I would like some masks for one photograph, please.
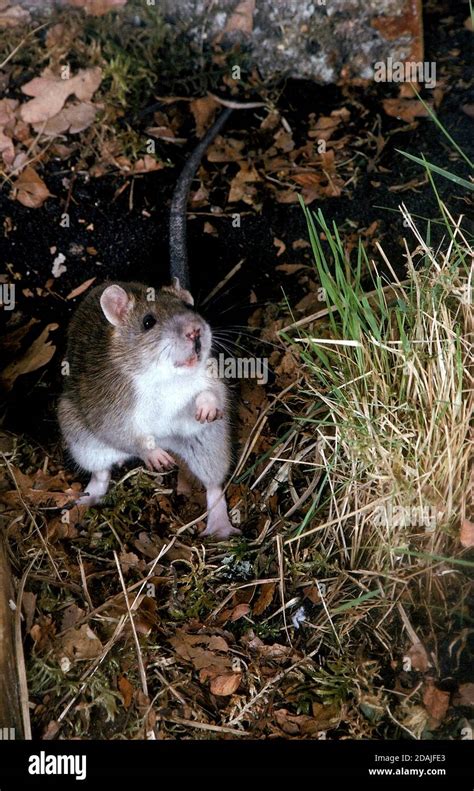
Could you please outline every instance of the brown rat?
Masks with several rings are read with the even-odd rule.
[[[70,452],[77,463],[92,474],[86,493],[79,499],[82,504],[94,505],[107,492],[112,466],[138,456],[151,468],[159,470],[174,465],[173,453],[180,457],[206,488],[209,517],[204,534],[222,538],[241,532],[230,524],[222,487],[229,470],[230,458],[229,426],[226,406],[227,392],[224,383],[213,376],[208,365],[211,350],[212,336],[210,327],[194,309],[192,296],[175,280],[173,286],[156,291],[138,283],[106,283],[93,289],[80,304],[69,326],[67,358],[70,367],[58,410],[61,429]]]

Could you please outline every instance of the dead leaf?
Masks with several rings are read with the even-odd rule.
[[[5,98],[0,100],[0,153],[5,164],[9,167],[13,165],[15,154],[15,149],[12,137],[17,121],[16,110],[19,104],[17,100]]]
[[[3,352],[13,353],[18,351],[21,347],[22,341],[26,337],[30,330],[38,321],[38,319],[31,318],[26,324],[18,326],[15,330],[3,336],[0,340],[0,345]],[[0,298],[0,305],[2,304],[1,297]]]
[[[36,370],[45,365],[52,359],[56,348],[48,339],[50,333],[57,329],[59,325],[53,323],[47,325],[36,340],[32,344],[23,357],[11,363],[6,367],[1,375],[1,380],[6,389],[10,390],[18,377]]]
[[[474,523],[467,519],[463,519],[462,524],[461,522],[460,539],[461,545],[466,548],[472,548],[474,545]]]
[[[214,236],[218,236],[218,232],[215,226],[211,223],[207,221],[204,224],[203,231],[204,233],[209,234]]]
[[[250,612],[250,608],[249,604],[245,603],[241,603],[235,607],[232,611],[230,615],[230,621],[233,622],[238,620],[242,617],[246,615]]]
[[[80,626],[82,627],[69,629],[62,637],[59,648],[59,656],[66,656],[72,661],[97,658],[102,652],[103,648],[101,641],[87,624]]]
[[[281,128],[274,136],[274,144],[277,149],[285,153],[292,151],[296,147],[291,133]]]
[[[265,583],[261,585],[261,589],[260,594],[253,607],[253,615],[258,616],[262,614],[272,602],[276,586],[276,583]]]
[[[302,270],[303,269],[307,268],[307,264],[282,264],[275,267],[275,270],[284,272],[285,274],[290,275]]]
[[[136,567],[139,562],[138,556],[134,553],[129,553],[121,552],[119,557],[121,569],[125,575],[131,568]]]
[[[242,150],[244,147],[244,142],[233,138],[228,138],[221,136],[217,136],[213,143],[207,150],[206,157],[209,162],[221,163],[222,162],[235,162],[242,159]]]
[[[85,615],[85,611],[80,608],[75,604],[73,603],[66,608],[63,612],[61,623],[61,631],[65,632],[70,629],[74,627],[79,620]]]
[[[428,655],[422,643],[418,642],[411,646],[406,655],[410,659],[411,669],[422,672],[426,672],[431,664],[429,660]]]
[[[311,245],[307,240],[299,239],[292,243],[292,247],[294,250],[301,249],[309,248],[312,246]]]
[[[102,16],[112,10],[126,5],[127,0],[66,0],[71,7],[82,8],[88,15],[95,16]]]
[[[236,675],[232,670],[232,660],[229,654],[229,646],[221,635],[199,634],[191,634],[182,629],[178,629],[175,636],[171,638],[170,642],[178,655],[192,664],[195,670],[199,672],[199,678],[201,682],[208,680],[212,681],[219,677],[223,677],[217,684],[217,688],[223,690],[230,689],[231,691],[214,692],[216,694],[227,695],[233,692],[232,686],[236,684],[235,688],[239,685],[235,678],[228,678]]]
[[[277,257],[278,257],[284,253],[286,249],[286,244],[281,240],[274,236],[273,245],[278,248]]]
[[[206,96],[194,100],[190,102],[190,108],[195,120],[196,129],[196,133],[199,138],[203,137],[207,129],[211,124],[217,108],[219,106],[215,99],[210,96]]]
[[[96,279],[95,277],[89,279],[85,281],[79,286],[72,290],[66,297],[67,301],[73,299],[85,292],[92,284]]]
[[[32,167],[27,167],[20,175],[13,184],[13,190],[12,197],[25,206],[29,208],[40,208],[44,202],[51,194],[43,181]]]
[[[230,183],[229,202],[232,203],[242,201],[251,205],[256,191],[252,184],[261,180],[261,178],[254,166],[246,162],[240,164],[240,170],[234,177]]]
[[[37,594],[28,591],[24,591],[22,598],[22,605],[23,611],[25,615],[25,628],[26,632],[29,632],[33,624],[36,607]]]
[[[133,174],[146,173],[161,170],[164,166],[162,162],[158,161],[152,156],[146,153],[143,158],[141,158],[135,162],[133,166],[131,171]]]
[[[423,697],[423,703],[430,717],[428,727],[433,730],[439,727],[446,715],[449,705],[450,693],[438,689],[432,679],[427,679],[424,686]]]
[[[286,709],[279,709],[274,712],[274,717],[276,722],[284,732],[290,736],[305,736],[316,738],[321,732],[333,727],[337,727],[342,715],[336,706],[325,706],[319,703],[316,708],[317,717],[312,717],[308,715],[296,715],[292,714]]]
[[[44,740],[50,740],[55,739],[60,729],[60,723],[55,720],[51,720],[48,724],[42,734],[41,738]]]
[[[211,680],[210,687],[212,694],[219,696],[227,696],[231,695],[236,691],[240,684],[242,675],[239,671],[217,676]]]
[[[453,699],[453,704],[457,706],[467,706],[474,707],[474,683],[469,682],[460,685]]]
[[[57,115],[51,118],[45,123],[44,121],[33,124],[33,128],[36,132],[41,133],[46,136],[50,136],[54,137],[67,132],[71,134],[75,134],[84,130],[90,126],[95,119],[97,112],[97,108],[92,102],[74,102],[63,108]]]
[[[41,77],[37,77],[22,86],[21,90],[29,96],[34,96],[32,100],[21,106],[20,111],[21,118],[25,121],[32,124],[47,121],[60,113],[68,97],[73,94],[82,101],[89,102],[102,81],[102,70],[98,67],[93,68],[80,70],[75,76],[65,79],[56,76],[50,69],[46,69]]]
[[[383,100],[382,104],[387,115],[398,118],[409,123],[414,121],[415,118],[420,117],[425,117],[429,116],[428,110],[421,101],[410,99],[402,99],[393,98]]]
[[[255,0],[241,0],[235,8],[233,12],[227,21],[225,29],[225,33],[234,33],[238,31],[244,34],[250,34],[253,30],[253,17],[255,10]]]
[[[128,679],[124,676],[119,676],[118,681],[118,687],[123,699],[124,706],[127,710],[131,705],[134,693],[134,688]]]

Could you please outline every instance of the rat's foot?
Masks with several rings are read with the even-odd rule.
[[[214,393],[210,391],[204,391],[197,396],[195,406],[196,406],[195,419],[202,423],[211,422],[223,418],[223,413],[218,405],[218,401]]]
[[[207,503],[209,512],[206,529],[200,534],[203,536],[211,536],[218,540],[224,540],[233,535],[237,535],[241,534],[241,530],[233,526],[229,519],[224,495],[220,486],[207,489]]]
[[[101,471],[97,471],[93,473],[89,482],[86,487],[85,491],[77,498],[76,503],[77,505],[82,506],[91,507],[101,502],[102,498],[106,494],[111,475],[110,470],[105,470]]]
[[[217,540],[225,540],[234,535],[241,535],[241,530],[233,526],[227,515],[224,519],[212,518],[209,515],[207,526],[205,530],[200,535],[204,537],[212,537]]]
[[[154,469],[158,471],[169,468],[176,465],[176,461],[169,453],[158,447],[145,451],[143,458],[148,469],[152,470]]]

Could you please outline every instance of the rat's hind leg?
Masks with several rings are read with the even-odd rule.
[[[232,535],[240,534],[240,530],[232,525],[229,518],[223,488],[223,484],[228,473],[230,464],[230,457],[228,427],[225,421],[217,421],[206,425],[201,433],[187,437],[173,438],[171,449],[181,456],[191,471],[206,487],[208,516],[206,530],[200,535],[213,536],[219,539],[225,539]]]
[[[69,451],[76,462],[82,469],[92,474],[89,482],[84,493],[80,495],[77,501],[79,505],[91,506],[99,502],[107,491],[111,475],[111,469],[114,464],[121,463],[131,456],[104,443],[98,438],[84,425],[71,402],[65,396],[60,400],[58,412],[61,428]]]
[[[79,497],[77,501],[78,505],[92,506],[100,502],[103,496],[106,494],[111,476],[110,468],[105,470],[94,471],[83,493]]]

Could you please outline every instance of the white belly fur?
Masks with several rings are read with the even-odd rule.
[[[162,441],[171,436],[187,436],[199,433],[204,428],[195,418],[195,404],[196,398],[203,390],[215,388],[215,380],[208,376],[205,371],[197,371],[192,375],[177,376],[172,379],[163,381],[157,377],[156,372],[152,370],[140,376],[136,382],[136,388],[137,400],[133,417],[134,427],[138,436],[146,436],[153,435],[158,442]]]

